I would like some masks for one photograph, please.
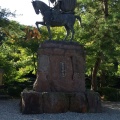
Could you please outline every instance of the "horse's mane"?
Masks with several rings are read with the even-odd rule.
[[[39,8],[40,7],[41,8],[41,12],[43,12],[47,10],[50,10],[50,7],[46,4],[44,2],[40,1],[36,0],[38,1],[34,1],[33,4],[34,7],[38,7]]]

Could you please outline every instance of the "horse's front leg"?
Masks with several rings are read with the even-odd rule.
[[[35,23],[39,32],[41,33],[41,31],[39,27],[39,24],[44,25],[46,24],[43,22],[37,22]]]
[[[49,25],[46,25],[48,30],[49,36],[49,40],[53,39],[52,38],[50,27]]]

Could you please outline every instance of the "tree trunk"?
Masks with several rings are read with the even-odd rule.
[[[108,0],[103,0],[103,7],[105,18],[107,18],[109,14],[108,13]]]
[[[101,70],[100,79],[100,87],[104,87],[106,83],[106,78],[105,80],[106,76],[105,78],[106,74],[105,76],[106,71],[105,70]]]
[[[99,52],[98,55],[98,56],[95,63],[92,74],[92,78],[91,85],[91,90],[92,90],[96,91],[97,89],[97,75],[101,62],[103,54],[104,53]]]
[[[92,80],[91,85],[91,89],[96,91],[97,89],[97,74],[102,60],[103,54],[104,53],[100,52],[99,51],[98,56],[95,63],[92,74]],[[108,0],[102,0],[104,13],[105,19],[107,18],[109,14],[108,13]]]

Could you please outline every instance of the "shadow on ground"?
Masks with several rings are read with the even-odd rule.
[[[103,110],[103,114],[104,112],[107,113],[120,113],[120,102],[116,102],[104,101],[103,103],[102,101]]]

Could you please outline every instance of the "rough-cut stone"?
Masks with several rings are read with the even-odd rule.
[[[53,49],[53,54],[56,55],[63,55],[64,53],[64,49],[56,48]]]
[[[99,94],[94,92],[71,92],[67,93],[63,92],[43,92],[27,91],[23,91],[21,94],[21,104],[20,102],[21,112],[24,114],[32,114],[49,113],[63,113],[68,111],[73,112],[77,112],[82,113],[91,112],[95,113],[97,112],[101,112],[102,109],[101,106]]]
[[[57,93],[53,92],[51,93],[44,93],[43,96],[44,105],[43,103],[44,107],[43,106],[44,111],[43,109],[44,113],[60,113],[67,112],[68,111],[69,101],[69,100],[65,94],[66,93],[59,93],[55,92]]]
[[[39,60],[38,65],[38,71],[48,73],[49,71],[49,67],[50,61],[49,60],[49,56],[45,55],[41,55],[40,57],[39,55],[38,62]]]
[[[33,88],[35,91],[42,92],[80,92],[80,91],[84,92],[85,90],[85,73],[84,75],[85,69],[85,58],[83,46],[80,45],[75,43],[69,44],[71,43],[56,42],[52,42],[48,41],[50,42],[45,42],[41,44],[41,46],[38,51],[38,56],[39,60],[38,61],[37,78],[34,84]]]
[[[74,81],[72,79],[72,72],[73,74],[71,60],[70,58],[67,58],[63,56],[52,56],[50,57],[51,67],[50,65],[51,71],[49,73],[49,78],[51,82],[51,89],[52,91],[63,92],[71,92],[77,90],[73,87]]]
[[[72,112],[86,113],[88,109],[87,106],[88,108],[87,103],[87,102],[85,94],[81,92],[77,93],[73,93],[69,95],[71,95],[70,98],[70,106],[69,110]]]
[[[50,86],[47,76],[48,76],[49,68],[50,64],[49,66],[50,63],[49,58],[49,56],[45,55],[40,55],[38,60],[39,62],[38,63],[37,78],[33,86],[33,90],[40,92],[43,91],[50,91]]]
[[[20,103],[21,111],[24,114],[33,114],[48,113],[60,113],[67,112],[69,107],[69,100],[65,93],[51,92],[50,93],[44,92],[27,91],[23,91],[21,94],[21,98],[22,98]]]
[[[44,49],[38,50],[38,55],[46,54],[45,55],[53,54],[53,50],[49,48]]]
[[[37,74],[37,78],[35,82],[34,81],[33,90],[34,90],[38,92],[43,92],[46,91],[44,92],[51,91],[50,88],[49,80],[47,78],[48,74],[44,72],[39,72],[38,70]]]
[[[88,103],[88,108],[90,113],[97,113],[102,112],[101,100],[100,97],[99,93],[92,91],[87,91],[86,94],[87,99]]]
[[[21,99],[22,97],[21,102],[21,106],[20,104],[21,108],[21,112],[24,114],[36,114],[43,113],[42,105],[43,107],[42,103],[43,104],[42,98],[42,94],[37,92],[31,91],[23,91],[21,94]]]

